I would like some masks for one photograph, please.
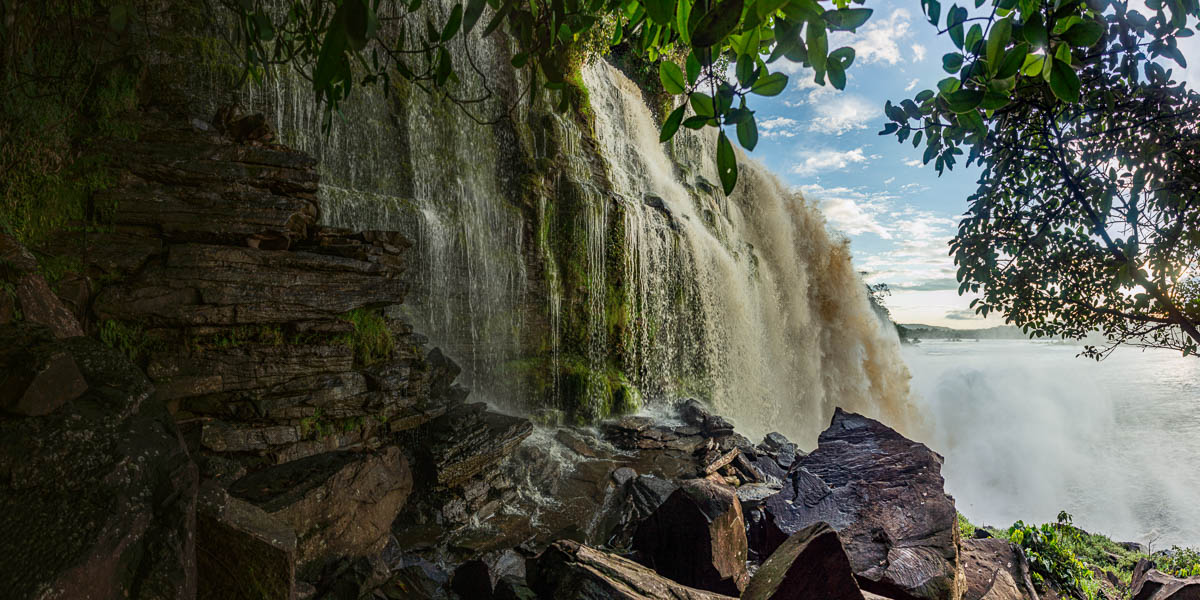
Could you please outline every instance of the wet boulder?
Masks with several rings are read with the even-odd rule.
[[[8,598],[191,598],[196,594],[195,537],[195,509],[198,475],[170,415],[143,374],[122,355],[90,338],[78,337],[56,341],[78,368],[88,389],[53,412],[39,416],[0,416],[0,552],[6,559],[0,571],[0,587]]]
[[[801,530],[787,539],[755,573],[741,598],[745,600],[863,600],[863,595],[856,582],[849,560],[836,532],[825,523],[818,523]]]
[[[21,322],[0,328],[0,410],[13,415],[42,416],[55,411],[66,402],[76,399],[87,391],[88,385],[74,358],[62,344],[58,343],[50,329],[44,326],[27,322]]]
[[[817,522],[828,522],[840,535],[862,589],[886,596],[951,600],[961,597],[964,577],[958,561],[957,517],[953,499],[944,492],[940,455],[872,419],[837,409],[829,428],[820,435],[817,450],[796,460],[780,493],[766,501],[767,531],[778,530],[774,535],[764,535],[762,553],[770,554],[771,544]]]
[[[406,457],[395,447],[386,447],[376,452],[337,451],[320,454],[255,472],[236,481],[229,487],[230,494],[253,504],[272,516],[291,526],[297,535],[297,561],[300,577],[313,577],[324,569],[334,558],[356,558],[378,553],[386,545],[391,524],[404,505],[412,489],[412,477]]]
[[[199,497],[197,516],[197,556],[198,588],[197,599],[290,600],[295,593],[296,535],[290,526],[254,505],[231,496],[222,488],[207,482]]]
[[[541,600],[571,599],[576,600],[731,600],[731,597],[688,587],[663,577],[638,563],[571,541],[561,540],[549,546],[530,566],[529,585]]]
[[[741,505],[733,489],[706,479],[693,479],[680,482],[680,488],[674,492],[645,520],[639,525],[633,539],[633,545],[640,561],[666,577],[689,586],[729,595],[739,595],[749,579],[746,564],[748,548]]]
[[[1005,540],[993,539],[972,539],[962,540],[960,557],[967,582],[962,600],[1029,600],[1038,598],[1036,591],[1031,589],[1028,567],[1025,560],[1011,543]]]
[[[1195,600],[1200,599],[1200,577],[1177,578],[1157,570],[1152,563],[1143,559],[1136,567],[1130,588],[1130,600]]]

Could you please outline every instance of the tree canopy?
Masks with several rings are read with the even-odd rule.
[[[1197,129],[1200,96],[1172,78],[1174,65],[1187,66],[1177,40],[1193,35],[1192,24],[1200,14],[1197,0],[1150,0],[1148,17],[1121,0],[996,0],[988,6],[977,0],[975,15],[955,4],[941,21],[938,0],[922,0],[926,16],[960,49],[942,57],[948,78],[911,99],[885,106],[890,121],[880,133],[924,147],[924,159],[940,172],[953,168],[966,149],[966,163],[983,167],[977,188],[950,248],[958,268],[959,292],[981,292],[972,305],[981,316],[997,311],[1031,335],[1082,338],[1094,331],[1104,332],[1110,342],[1103,348],[1088,346],[1084,354],[1099,358],[1119,344],[1172,348],[1194,355],[1200,342],[1200,290],[1195,271],[1200,252],[1200,133]]]

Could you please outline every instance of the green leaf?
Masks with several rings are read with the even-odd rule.
[[[435,81],[438,86],[444,85],[453,73],[453,67],[451,58],[444,46],[439,48],[438,58],[435,76]]]
[[[1088,20],[1078,23],[1070,27],[1061,37],[1073,46],[1085,47],[1089,47],[1097,43],[1103,35],[1105,29],[1103,25],[1097,22]]]
[[[856,52],[853,47],[846,46],[837,49],[830,53],[827,62],[831,63],[836,62],[844,70],[849,68],[853,62],[856,56]]]
[[[953,53],[948,53],[943,56],[943,67],[946,72],[952,74],[956,73],[961,69],[963,62],[963,54],[955,52]]]
[[[745,87],[753,82],[755,62],[754,58],[747,54],[742,54],[738,56],[735,66],[735,73],[740,86]]]
[[[327,88],[342,74],[343,58],[348,45],[345,29],[341,24],[344,17],[339,15],[342,9],[338,10],[333,17],[328,31],[325,36],[314,72],[313,79],[314,89],[319,92]]]
[[[961,85],[961,81],[955,77],[947,77],[938,82],[938,89],[944,94],[953,92],[959,89]]]
[[[736,128],[737,135],[740,145],[749,151],[753,151],[757,144],[758,140],[758,134],[755,120],[752,115],[748,115],[738,121]]]
[[[1022,29],[1023,36],[1030,45],[1033,50],[1046,48],[1048,44],[1048,35],[1040,13],[1035,13],[1025,24]]]
[[[477,23],[486,5],[486,0],[468,0],[467,7],[464,15],[462,28],[464,33],[469,33]]]
[[[369,14],[370,9],[367,5],[366,0],[347,0],[338,11],[344,14],[343,21],[350,48],[357,51],[363,49],[368,41]]]
[[[1046,57],[1035,54],[1028,54],[1025,59],[1021,70],[1023,74],[1029,77],[1036,77],[1041,74]]]
[[[693,47],[710,47],[720,42],[736,28],[741,18],[743,7],[743,0],[727,0],[714,5],[699,21],[691,34]]]
[[[683,121],[682,125],[687,128],[695,130],[701,129],[707,125],[712,121],[712,117],[697,115],[688,118]]]
[[[699,62],[696,58],[694,52],[688,55],[685,66],[688,83],[694,85],[697,81],[701,70],[701,66]]]
[[[983,41],[982,27],[978,24],[972,25],[966,36],[964,44],[964,51],[972,53],[979,53],[978,45]]]
[[[806,36],[809,62],[817,73],[819,74],[825,71],[827,59],[828,46],[826,30],[822,25],[810,22],[806,27]]]
[[[964,37],[963,23],[967,17],[967,10],[954,5],[950,10],[947,16],[947,27],[950,36],[956,47],[962,49],[964,45]]]
[[[487,37],[497,29],[505,20],[510,11],[513,4],[504,3],[499,11],[491,19],[482,34],[483,37]],[[621,33],[621,28],[619,24],[614,33],[615,41],[609,42],[613,45],[619,42]]]
[[[755,7],[758,15],[760,19],[765,19],[773,14],[787,4],[791,0],[757,0]]]
[[[1050,87],[1055,96],[1064,102],[1077,103],[1080,98],[1080,81],[1072,66],[1057,59],[1053,59],[1050,81]]]
[[[788,76],[780,72],[768,74],[762,73],[751,88],[752,93],[764,96],[774,96],[779,94],[785,90],[788,82]]]
[[[660,80],[664,89],[668,94],[675,95],[682,94],[685,89],[684,75],[678,65],[668,60],[663,60],[659,65],[659,74]]]
[[[715,115],[713,101],[712,97],[700,92],[693,92],[690,96],[689,100],[694,112],[698,115],[711,118]]]
[[[691,46],[691,37],[689,27],[689,23],[693,6],[691,0],[680,0],[676,3],[675,24],[675,29],[678,33],[683,44]]]
[[[452,8],[451,12],[446,24],[441,33],[440,39],[444,42],[451,40],[458,32],[462,22],[463,14],[463,7],[460,2]]]
[[[1005,18],[994,23],[989,34],[986,50],[986,54],[989,64],[998,66],[1000,54],[1007,46],[1011,38],[1011,18]]]
[[[275,38],[275,31],[271,19],[261,12],[259,12],[254,15],[255,25],[259,33],[259,38],[264,41],[269,41]]]
[[[731,194],[736,184],[738,174],[735,151],[723,130],[719,133],[717,153],[717,162],[718,174],[721,181],[724,192],[727,195]]]
[[[861,8],[847,8],[849,9],[828,10],[823,13],[822,17],[829,31],[840,31],[853,30],[864,24],[870,17],[873,13],[873,9]]]
[[[827,69],[826,73],[830,83],[836,90],[844,90],[847,82],[845,70],[836,62],[830,61],[827,65]]]
[[[666,25],[672,22],[676,8],[674,0],[642,0],[642,3],[646,10],[647,14],[653,22],[662,25]]]
[[[119,32],[123,32],[127,27],[132,8],[127,4],[122,3],[113,5],[110,9],[109,14],[109,25],[112,30]]]
[[[681,105],[669,114],[662,127],[660,135],[660,142],[665,142],[671,139],[678,129],[682,121],[685,111],[685,105]]]
[[[963,113],[977,109],[981,104],[984,94],[981,90],[964,90],[966,89],[944,94],[943,95],[951,111],[957,113]]]
[[[1029,49],[1029,43],[1022,42],[1006,52],[997,70],[996,78],[1002,79],[1006,79],[1015,75],[1024,66]]]

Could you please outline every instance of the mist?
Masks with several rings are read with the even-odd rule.
[[[1145,543],[1157,537],[1154,548],[1200,544],[1200,416],[1194,411],[1200,396],[1200,361],[1170,352],[1121,349],[1101,363],[1075,356],[1081,349],[1069,345],[1016,341],[926,342],[903,351],[912,374],[915,401],[930,427],[929,444],[945,456],[946,489],[955,496],[958,509],[974,523],[1004,528],[1019,519],[1029,522],[1052,522],[1061,509],[1071,513],[1077,526],[1121,540]]]

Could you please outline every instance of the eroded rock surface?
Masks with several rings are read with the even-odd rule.
[[[542,600],[561,599],[594,600],[729,600],[729,596],[691,588],[672,581],[637,563],[572,541],[558,541],[545,550],[536,560],[529,576],[531,587]]]
[[[786,540],[755,573],[741,598],[745,600],[863,600],[863,595],[854,577],[848,558],[837,533],[825,523],[817,523],[799,531]]]
[[[749,579],[746,567],[748,551],[741,504],[732,488],[702,478],[680,481],[680,486],[639,526],[632,541],[639,559],[662,575],[689,586],[730,595],[739,595]]]
[[[4,568],[0,569],[0,589],[13,598],[80,599],[99,598],[191,598],[197,593],[194,544],[197,473],[164,403],[153,395],[154,388],[126,358],[90,338],[77,337],[58,341],[56,346],[74,362],[86,383],[86,391],[65,401],[53,412],[39,416],[0,416],[0,555],[4,555]],[[6,336],[13,326],[0,326]]]
[[[961,559],[966,581],[966,588],[963,595],[963,600],[1037,600],[1038,596],[1030,581],[1028,567],[1025,560],[1008,540],[994,539],[968,539],[961,542]]]
[[[1145,564],[1139,563],[1136,569],[1131,583],[1130,594],[1131,600],[1200,600],[1200,577],[1177,578],[1157,570],[1152,563]]]
[[[947,600],[957,599],[963,591],[963,575],[958,558],[956,512],[953,499],[944,492],[941,470],[942,458],[924,445],[911,441],[875,420],[837,409],[829,428],[820,435],[818,449],[795,462],[780,493],[765,502],[769,525],[787,536],[817,522],[826,522],[839,532],[862,588],[889,597]]]

